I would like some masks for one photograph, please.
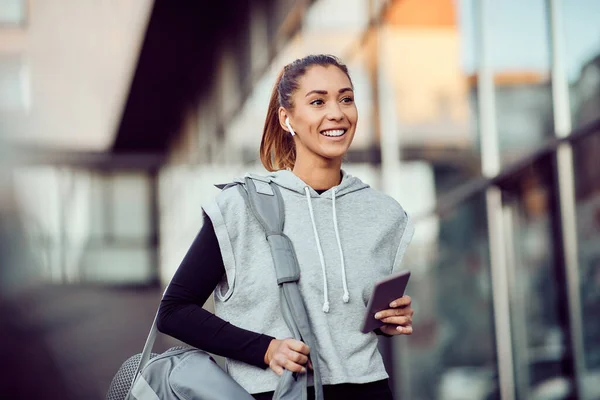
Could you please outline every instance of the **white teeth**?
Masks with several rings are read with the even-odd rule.
[[[343,135],[345,132],[345,130],[341,129],[339,130],[329,130],[321,132],[321,134],[326,135],[324,136],[337,137]]]

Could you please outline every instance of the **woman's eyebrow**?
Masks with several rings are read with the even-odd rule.
[[[325,90],[312,90],[307,93],[305,97],[307,97],[312,94],[317,94],[326,95],[329,93]],[[338,93],[343,93],[347,91],[353,91],[353,89],[349,87],[346,87],[339,90]]]

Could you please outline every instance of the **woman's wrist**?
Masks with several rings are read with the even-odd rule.
[[[267,366],[269,365],[271,360],[272,354],[275,349],[277,345],[278,340],[273,338],[269,344],[266,351],[264,355],[264,361]]]

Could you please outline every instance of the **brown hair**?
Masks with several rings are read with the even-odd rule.
[[[285,66],[279,74],[271,95],[263,132],[260,148],[260,157],[263,164],[268,171],[275,171],[294,167],[296,156],[295,142],[291,134],[283,129],[280,124],[278,112],[280,106],[289,110],[293,109],[292,96],[299,86],[298,81],[311,66],[326,66],[333,65],[345,73],[352,84],[347,68],[337,57],[330,55],[309,55]]]

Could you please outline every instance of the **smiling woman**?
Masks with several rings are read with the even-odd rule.
[[[206,217],[205,223],[176,273],[162,301],[158,321],[158,329],[200,349],[227,357],[228,373],[256,399],[280,399],[274,393],[285,370],[321,379],[325,398],[364,399],[392,399],[388,378],[378,347],[377,334],[408,335],[412,333],[412,316],[411,299],[398,292],[398,298],[378,317],[384,324],[381,328],[367,333],[361,332],[361,324],[373,286],[396,270],[412,237],[412,226],[406,212],[394,199],[375,190],[342,169],[342,160],[353,140],[358,120],[353,85],[346,66],[333,56],[311,55],[286,65],[279,76],[271,97],[261,144],[261,161],[271,173],[267,176],[247,175],[251,180],[276,186],[284,205],[285,222],[284,234],[292,242],[300,270],[298,286],[314,338],[310,348],[302,341],[293,339],[280,308],[279,290],[267,239],[244,201],[244,179],[236,179],[213,201],[203,207]],[[215,316],[201,307],[214,290],[215,296]],[[308,390],[308,399],[321,389],[315,384],[316,390]],[[316,351],[319,362],[312,365],[311,357]]]

